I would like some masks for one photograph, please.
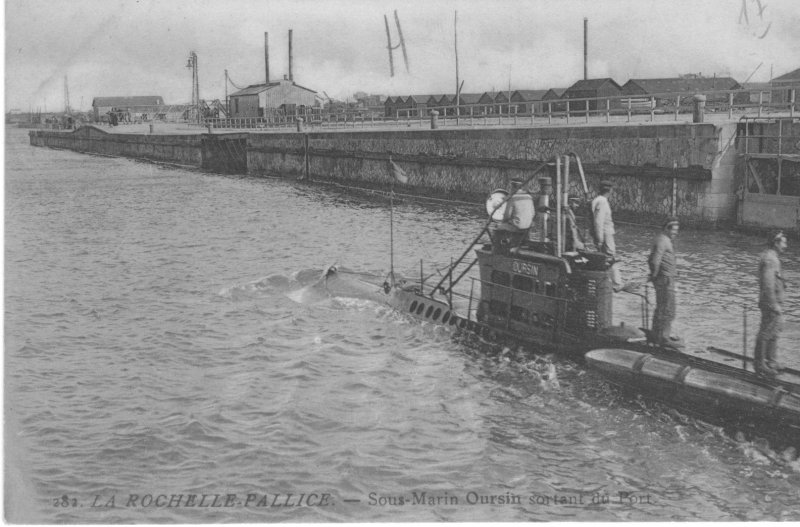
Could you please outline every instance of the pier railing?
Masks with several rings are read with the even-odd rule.
[[[794,117],[797,113],[796,95],[800,89],[798,84],[777,88],[753,90],[721,90],[697,92],[690,91],[589,98],[567,98],[533,101],[503,101],[486,104],[470,104],[435,106],[422,105],[408,108],[382,107],[343,108],[336,111],[314,108],[292,115],[274,115],[267,117],[208,119],[204,123],[215,128],[254,129],[270,129],[281,130],[297,128],[299,121],[303,129],[322,130],[327,129],[403,127],[431,127],[434,120],[437,127],[527,126],[592,123],[678,121],[692,121],[700,104],[706,120],[734,120],[744,116],[783,116]],[[705,101],[698,103],[694,97],[699,94],[705,96]]]

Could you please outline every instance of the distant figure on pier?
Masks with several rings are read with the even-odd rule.
[[[606,255],[611,263],[612,281],[613,291],[618,292],[623,289],[623,285],[620,272],[617,263],[614,236],[615,232],[611,209],[608,199],[613,189],[613,182],[604,179],[600,184],[600,194],[591,202],[591,207],[593,218],[593,225],[592,234],[596,248],[600,252]]]
[[[757,373],[766,377],[774,377],[780,372],[781,367],[777,360],[777,341],[783,325],[783,301],[785,286],[785,282],[781,272],[780,254],[784,252],[787,247],[787,238],[781,230],[769,237],[767,249],[761,253],[759,263],[759,283],[760,287],[759,306],[761,313],[761,321],[755,348],[754,366]]]
[[[648,262],[650,273],[648,280],[654,283],[656,294],[656,307],[654,311],[650,338],[652,342],[663,347],[675,348],[679,346],[680,339],[670,336],[672,323],[676,315],[676,301],[675,288],[677,272],[676,265],[676,258],[672,241],[677,236],[679,229],[679,223],[677,218],[671,217],[664,223],[662,231],[657,235],[649,256]]]

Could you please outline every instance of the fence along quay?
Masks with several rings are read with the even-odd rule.
[[[388,187],[385,163],[389,157],[404,163],[410,173],[409,194],[474,200],[491,187],[501,187],[556,151],[575,151],[584,159],[592,193],[601,179],[612,179],[619,190],[611,203],[620,219],[655,222],[668,215],[677,215],[686,224],[709,226],[735,224],[768,227],[777,220],[752,211],[767,210],[780,199],[786,211],[779,224],[791,232],[798,232],[795,186],[784,183],[779,194],[770,186],[763,192],[744,192],[745,165],[771,171],[763,157],[742,166],[741,155],[753,157],[754,141],[741,141],[746,132],[752,139],[756,120],[771,134],[768,123],[781,123],[780,157],[781,179],[789,182],[797,174],[792,151],[800,137],[793,99],[780,106],[764,101],[764,92],[749,93],[746,103],[741,91],[709,93],[698,123],[697,106],[687,105],[688,95],[652,96],[646,108],[633,97],[567,100],[561,107],[551,103],[542,114],[515,114],[513,105],[472,105],[469,116],[461,116],[462,107],[442,107],[434,115],[429,107],[420,115],[386,117],[346,114],[287,116],[241,121],[209,119],[204,127],[169,132],[156,122],[156,133],[129,133],[122,125],[109,134],[108,128],[86,126],[74,131],[30,131],[30,144],[151,160],[224,172],[299,178],[371,190]],[[756,115],[731,122],[730,118],[744,112]],[[761,139],[759,155],[773,147]],[[672,110],[663,100],[675,100]],[[226,128],[233,125],[252,128]]]

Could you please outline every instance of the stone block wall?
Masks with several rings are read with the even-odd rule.
[[[527,180],[544,161],[552,161],[554,156],[573,153],[580,157],[585,171],[589,200],[596,195],[600,180],[611,179],[617,188],[611,199],[617,217],[634,216],[659,220],[676,209],[679,216],[691,223],[735,222],[737,158],[736,125],[659,123],[651,124],[558,127],[424,130],[371,130],[303,133],[297,132],[232,134],[228,141],[245,141],[246,173],[253,175],[266,174],[301,178],[365,188],[387,188],[393,183],[389,162],[390,158],[407,173],[409,181],[399,192],[481,202],[490,190],[509,187],[512,179]],[[31,144],[204,167],[212,158],[209,140],[217,141],[216,134],[173,135],[111,134],[94,127],[85,127],[73,132],[31,131]],[[576,164],[572,161],[570,179],[571,195],[584,196]],[[543,175],[555,176],[555,168],[550,165],[532,179],[527,189],[539,192],[538,179]]]
[[[404,169],[410,180],[403,192],[481,201],[491,189],[508,187],[511,179],[526,179],[542,160],[551,160],[557,154],[575,153],[580,157],[585,169],[590,198],[596,195],[600,180],[611,179],[617,187],[611,201],[616,213],[645,217],[662,217],[672,214],[674,195],[678,216],[700,223],[732,222],[735,208],[735,190],[732,179],[735,149],[722,150],[736,129],[719,129],[712,124],[649,124],[624,126],[593,126],[492,129],[365,131],[319,133],[252,133],[248,145],[248,172],[254,174],[269,173],[370,188],[385,188],[392,184],[389,157]],[[575,162],[571,166],[571,194],[577,196],[583,195]],[[538,175],[527,188],[538,192]],[[556,170],[550,166],[545,173],[554,176]],[[305,134],[307,147],[302,142]]]
[[[150,160],[154,161],[198,167],[202,166],[203,159],[201,141],[201,136],[197,134],[178,135],[156,134],[151,135],[139,134],[113,134],[92,126],[85,126],[73,131],[57,131],[35,130],[30,132],[31,145],[68,149],[82,152]]]

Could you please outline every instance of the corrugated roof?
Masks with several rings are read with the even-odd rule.
[[[250,85],[245,88],[229,95],[232,97],[239,96],[256,95],[266,90],[271,87],[279,85],[279,83],[272,82],[268,84],[258,84]]]
[[[540,101],[543,97],[549,90],[515,90],[511,96],[513,100],[514,95],[518,95],[525,101]]]
[[[772,82],[781,82],[779,83],[788,82],[796,82],[800,81],[800,68],[799,68],[791,72],[785,74],[773,79]]]
[[[598,89],[602,86],[607,83],[611,83],[619,89],[621,87],[611,78],[601,78],[597,79],[583,79],[578,81],[568,88],[566,91],[581,91],[594,90]]]
[[[550,99],[558,99],[562,98],[564,93],[566,92],[567,88],[552,88],[547,90],[547,91],[542,97],[543,100]]]
[[[281,85],[281,81],[274,82],[250,85],[243,89],[229,95],[230,97],[241,96],[256,95],[264,91]],[[292,81],[283,81],[286,82],[290,82],[292,86],[308,91],[315,94],[318,93],[315,91],[297,84]]]
[[[477,94],[479,93],[460,93],[460,104],[476,104],[484,94],[483,93]],[[455,95],[453,95],[451,100],[455,100]]]
[[[163,105],[163,98],[159,96],[135,96],[121,97],[94,97],[92,104],[93,107],[104,107],[108,106],[113,107],[145,106],[152,105]]]
[[[730,77],[701,77],[699,78],[667,78],[645,79],[632,79],[627,82],[623,90],[630,90],[630,86],[637,86],[646,93],[665,93],[691,91],[728,90],[738,89],[742,87],[736,80]]]
[[[418,103],[418,104],[423,103],[427,103],[430,98],[435,96],[431,95],[410,95],[406,100],[406,102],[412,101]]]

